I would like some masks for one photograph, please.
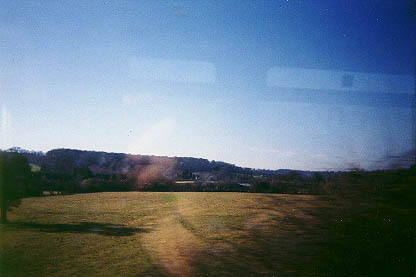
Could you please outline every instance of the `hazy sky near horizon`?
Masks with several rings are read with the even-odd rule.
[[[412,110],[409,100],[414,92],[415,30],[415,16],[411,9],[411,1],[310,1],[304,0],[240,1],[111,1],[0,1],[0,149],[18,146],[29,149],[46,151],[55,148],[69,148],[157,155],[202,157],[256,168],[337,169],[359,166],[370,169],[380,167],[388,161],[387,156],[401,155],[412,149]]]

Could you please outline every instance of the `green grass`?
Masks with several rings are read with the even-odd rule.
[[[352,276],[361,269],[359,261],[343,252],[351,249],[367,253],[358,246],[365,245],[371,249],[380,249],[364,241],[356,242],[358,227],[365,223],[356,220],[352,223],[345,208],[336,205],[330,198],[314,196],[231,193],[207,193],[179,192],[175,193],[139,192],[112,193],[108,192],[23,199],[21,206],[9,213],[10,224],[0,226],[0,242],[1,276],[187,276],[203,275],[218,276],[240,275],[247,276]],[[341,223],[340,214],[345,219]]]

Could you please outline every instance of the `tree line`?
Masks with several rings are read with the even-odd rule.
[[[96,153],[83,158],[86,162],[79,162],[76,156],[79,152],[70,152],[70,156],[54,153],[53,157],[39,166],[28,163],[35,158],[39,161],[44,161],[40,153],[25,153],[14,151],[0,152],[0,198],[2,222],[7,222],[7,210],[19,204],[19,199],[32,196],[42,196],[45,191],[55,191],[61,194],[84,193],[114,191],[164,191],[231,192],[272,193],[301,194],[326,194],[341,195],[348,197],[355,194],[360,196],[383,192],[389,192],[389,199],[398,199],[398,201],[412,201],[415,188],[408,185],[410,179],[415,181],[415,166],[410,170],[372,171],[329,172],[325,174],[318,172],[310,172],[306,174],[296,171],[287,171],[280,173],[258,175],[250,174],[248,170],[233,170],[233,166],[227,164],[223,167],[212,169],[208,172],[196,174],[183,165],[173,169],[165,166],[163,158],[154,160],[147,159],[127,160],[119,154],[110,154],[111,158],[98,159]],[[101,167],[95,170],[90,169],[101,162]],[[205,174],[210,178],[196,178]],[[207,165],[205,161],[196,159],[201,163]],[[188,180],[188,182],[177,182],[177,180]],[[166,167],[169,174],[163,174]],[[188,163],[192,158],[184,158]],[[198,165],[195,169],[202,169]]]

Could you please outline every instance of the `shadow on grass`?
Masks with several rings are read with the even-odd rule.
[[[287,208],[296,202],[306,200],[287,200],[282,196],[270,197],[271,202],[267,206],[257,208],[260,215],[269,211],[281,212],[284,218],[277,216],[271,217],[266,220],[257,222],[247,229],[240,239],[243,243],[228,241],[230,251],[203,251],[194,255],[193,265],[200,273],[219,276],[237,275],[242,276],[272,275],[285,276],[414,276],[414,236],[415,232],[413,212],[407,212],[399,207],[394,207],[390,205],[380,205],[380,212],[377,213],[378,203],[371,200],[359,198],[343,201],[334,197],[318,197],[323,201],[307,200],[308,205],[303,207],[296,207],[297,212],[293,213]]]
[[[126,226],[117,224],[105,223],[89,222],[85,222],[69,224],[48,224],[28,222],[14,222],[8,223],[5,227],[9,230],[23,230],[21,229],[31,230],[49,233],[89,233],[101,235],[106,236],[131,236],[137,233],[149,232],[149,230],[143,228],[131,227]]]

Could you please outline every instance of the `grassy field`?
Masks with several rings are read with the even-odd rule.
[[[374,228],[366,221],[352,222],[348,212],[330,198],[321,196],[232,193],[202,193],[184,192],[180,193],[134,192],[113,193],[109,192],[23,199],[22,205],[9,213],[10,224],[0,226],[1,253],[1,276],[195,276],[203,275],[216,276],[240,275],[247,276],[368,276],[379,271],[372,268],[385,258],[366,257],[365,255],[377,255],[374,250],[383,252],[385,246],[394,251],[402,241],[372,243],[370,239],[359,241],[361,232],[356,225],[364,224],[363,231],[372,234]],[[405,260],[397,262],[398,267],[408,264],[407,247],[399,256]],[[372,217],[376,212],[370,207],[362,207],[359,211]],[[378,207],[377,218],[385,215]],[[357,251],[348,255],[350,250]],[[389,263],[389,269],[395,271]],[[363,258],[368,265],[363,265]]]

